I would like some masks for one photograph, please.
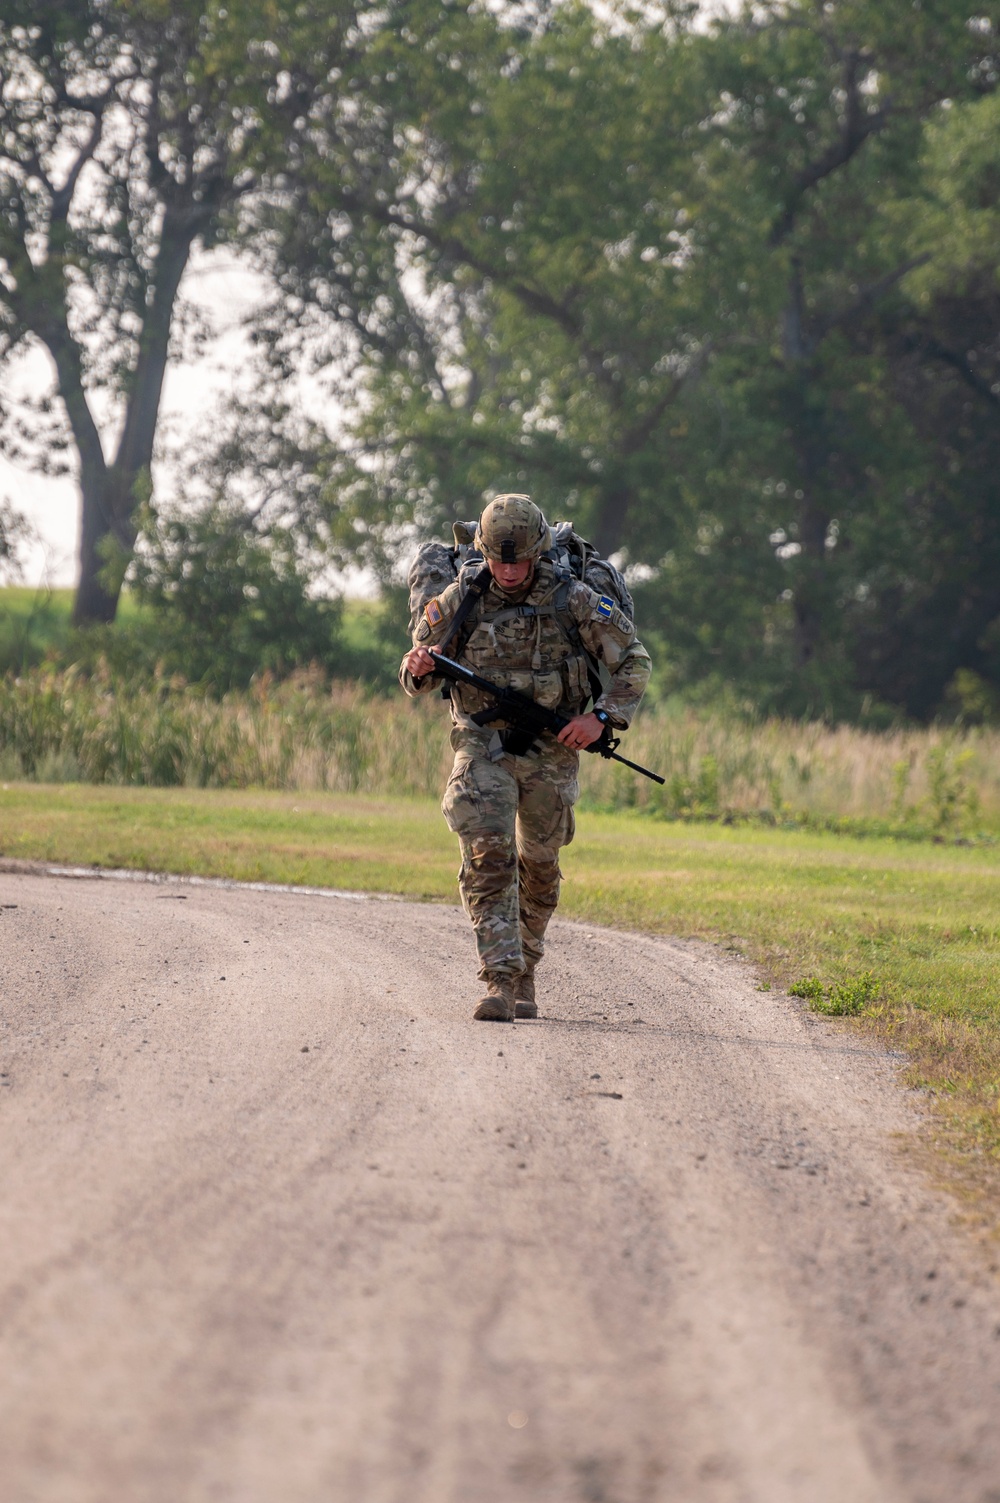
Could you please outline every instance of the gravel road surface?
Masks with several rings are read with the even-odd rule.
[[[896,1081],[898,1062],[777,994],[757,992],[750,966],[703,946],[556,923],[536,1023],[478,1025],[467,920],[454,908],[185,885],[76,880],[0,873],[0,1173],[0,1497],[13,1503],[677,1503],[1000,1503],[1000,1288],[949,1222],[950,1209],[899,1151],[915,1115]]]

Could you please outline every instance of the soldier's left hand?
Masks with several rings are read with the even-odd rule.
[[[557,739],[561,744],[574,749],[583,749],[597,741],[603,733],[603,724],[592,712],[573,718],[558,735]]]

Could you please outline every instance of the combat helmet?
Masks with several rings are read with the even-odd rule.
[[[517,563],[535,559],[552,546],[551,532],[542,512],[527,495],[508,493],[499,495],[490,502],[483,512],[476,530],[475,545],[486,559],[504,563]]]

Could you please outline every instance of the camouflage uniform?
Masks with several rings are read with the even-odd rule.
[[[454,767],[441,805],[448,825],[459,836],[462,859],[459,881],[463,904],[474,927],[481,976],[530,974],[543,953],[545,930],[558,901],[560,883],[559,850],[574,838],[573,806],[578,794],[579,754],[547,735],[541,738],[538,751],[515,757],[504,751],[499,728],[476,726],[469,717],[494,701],[468,685],[450,684]],[[594,707],[606,710],[618,728],[630,725],[651,671],[648,654],[635,637],[633,624],[614,603],[575,579],[568,581],[543,557],[527,585],[516,593],[504,592],[494,580],[471,618],[475,623],[459,660],[499,685],[508,685],[568,717],[579,714],[590,693],[584,647],[610,670],[610,683]],[[457,581],[427,605],[413,635],[413,646],[433,647],[443,638],[463,596]],[[409,696],[432,692],[441,681],[431,674],[417,680],[402,666],[399,681]]]

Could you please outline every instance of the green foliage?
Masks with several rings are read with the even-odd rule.
[[[72,594],[68,589],[56,591],[15,586],[7,586],[0,590],[0,673],[20,673],[41,663],[47,658],[61,655],[69,635]]]
[[[953,715],[957,723],[964,725],[1000,725],[1000,689],[990,683],[981,675],[970,669],[963,668],[958,670],[948,687],[945,698],[946,711]]]
[[[974,755],[968,747],[958,751],[945,741],[929,752],[927,761],[930,798],[934,813],[935,826],[940,831],[952,830],[958,823],[964,807],[974,815],[977,809],[973,793],[969,788],[967,772]]]
[[[810,993],[810,1006],[813,1011],[831,1016],[858,1016],[869,1010],[876,1002],[882,990],[882,982],[869,969],[856,977],[831,987],[826,995]]]
[[[249,682],[263,673],[285,672],[299,664],[325,663],[332,677],[361,681],[379,691],[395,690],[407,615],[405,590],[377,599],[312,600],[309,570],[277,587],[291,592],[294,606],[305,589],[308,632],[300,633],[295,619],[285,620],[282,630],[273,629],[258,596],[244,596],[242,607],[233,585],[248,581],[245,569],[226,572],[230,604],[242,615],[244,605],[250,619],[238,622],[231,636],[221,636],[207,596],[192,590],[193,598],[160,607],[126,588],[115,624],[109,628],[74,629],[71,625],[72,591],[8,586],[0,589],[0,673],[25,674],[43,664],[51,668],[75,667],[93,673],[107,665],[121,678],[136,682],[175,672],[183,679],[202,683],[209,691]],[[256,569],[268,578],[275,565],[266,540],[258,539],[251,551],[257,554]],[[312,629],[316,604],[320,610],[321,633],[318,642]],[[216,659],[204,680],[198,676],[207,659]],[[256,636],[260,639],[260,656],[253,651]],[[231,641],[242,655],[236,658],[230,650]]]
[[[882,983],[871,970],[865,970],[857,976],[827,988],[818,978],[811,976],[802,979],[789,986],[789,994],[807,1000],[812,1011],[830,1016],[858,1016],[870,1010],[881,994]]]
[[[298,555],[293,536],[279,528],[261,538],[240,516],[212,506],[206,512],[160,516],[148,508],[143,519],[143,546],[133,565],[132,586],[137,599],[148,611],[130,635],[118,644],[116,655],[128,661],[141,656],[156,663],[163,674],[180,674],[222,692],[265,672],[281,675],[314,662],[329,672],[339,666],[340,601],[313,598],[309,592],[309,576]]]
[[[91,675],[76,669],[0,679],[0,768],[6,776],[132,785],[356,789],[422,792],[441,780],[443,749],[439,728],[430,717],[411,717],[404,706],[375,697],[354,685],[329,685],[315,669],[278,682],[263,674],[249,692],[232,691],[218,698],[186,688],[171,678],[119,677],[105,666]]]
[[[715,756],[711,752],[693,759],[694,766],[687,757],[688,767],[674,771],[669,778],[665,788],[663,806],[665,812],[681,815],[716,816],[721,812],[719,766]]]
[[[8,87],[0,244],[5,341],[49,344],[93,517],[112,517],[116,544],[92,549],[110,600],[134,542],[135,509],[150,475],[155,409],[179,276],[192,249],[226,240],[249,255],[272,294],[253,328],[263,387],[219,440],[209,499],[222,532],[266,513],[273,558],[263,585],[249,556],[200,587],[223,601],[241,669],[230,677],[199,639],[191,672],[237,683],[252,657],[267,657],[246,590],[262,590],[276,612],[274,662],[305,662],[280,623],[325,663],[322,624],[293,579],[313,552],[395,582],[407,550],[499,489],[522,488],[635,568],[640,627],[663,647],[665,693],[750,703],[761,713],[890,727],[899,718],[989,723],[1000,703],[1000,522],[994,487],[1000,464],[1000,370],[998,17],[933,0],[830,0],[829,4],[670,5],[668,17],[626,4],[513,7],[415,0],[372,8],[335,0],[319,9],[262,0],[238,6],[16,2],[0,24]],[[67,76],[104,78],[133,130],[105,131],[103,111],[71,109],[43,84],[55,67]],[[294,373],[320,371],[339,413],[336,434],[304,422],[287,388]],[[123,403],[122,449],[109,465],[86,419],[94,387]],[[713,812],[725,805],[707,766],[677,774],[672,807]],[[56,403],[26,424],[51,464],[68,438]],[[167,624],[198,617],[180,582],[158,598]],[[88,200],[52,188],[66,161],[87,169]],[[162,104],[150,111],[121,59],[133,58]],[[86,339],[70,314],[68,284],[89,311]],[[32,263],[26,234],[47,247]]]
[[[350,266],[350,316],[370,354],[354,374],[363,396],[351,451],[330,457],[325,497],[336,547],[391,574],[402,536],[438,530],[497,488],[529,488],[545,508],[648,570],[638,592],[641,624],[670,647],[670,689],[710,682],[777,713],[890,723],[895,713],[930,719],[963,667],[1000,686],[997,522],[996,386],[999,325],[992,180],[996,30],[949,3],[838,3],[751,8],[706,17],[695,7],[673,11],[669,27],[624,7],[609,16],[582,4],[552,7],[531,31],[495,25],[480,11],[452,8],[432,46],[418,25],[384,44],[419,83],[419,109],[396,99],[395,148],[412,181],[435,185],[388,210]],[[317,144],[314,198],[299,197],[272,254],[291,290],[289,320],[321,316],[338,232],[322,194],[338,192]],[[964,257],[970,273],[956,299],[954,269]],[[359,288],[382,291],[361,309]]]
[[[892,769],[893,794],[891,810],[893,818],[898,822],[905,820],[913,811],[912,806],[908,807],[906,802],[907,794],[913,769],[913,761],[909,758],[901,758],[894,763]]]
[[[71,669],[43,668],[0,679],[0,764],[5,776],[106,781],[383,789],[408,793],[437,793],[443,785],[449,758],[445,708],[436,696],[416,704],[353,684],[330,682],[316,662],[280,680],[267,671],[255,672],[248,688],[221,692],[216,681],[193,688],[162,663],[169,636],[164,616],[127,598],[131,630],[116,626],[122,659],[132,661],[140,634],[149,650],[148,672],[125,671],[114,657],[88,662],[78,655]],[[627,738],[626,755],[661,772],[667,784],[661,789],[594,755],[582,758],[581,787],[585,807],[643,812],[656,821],[785,828],[806,837],[821,830],[847,836],[968,846],[994,845],[1000,828],[1000,733],[974,728],[960,737],[935,731],[876,733],[775,721],[752,723],[706,710],[696,712],[669,703],[644,713]],[[377,649],[380,615],[374,602],[350,602],[343,614],[339,666]],[[898,768],[907,767],[907,805],[899,812]],[[394,652],[382,662],[387,678],[399,660]],[[174,622],[179,641],[184,623]]]
[[[191,255],[226,243],[255,241],[260,270],[267,258],[272,212],[287,202],[319,121],[332,132],[322,157],[342,193],[377,209],[390,199],[399,164],[392,142],[392,98],[408,86],[387,82],[393,66],[382,33],[398,38],[423,10],[424,29],[433,24],[432,9],[393,1],[376,10],[358,0],[327,0],[319,9],[281,0],[243,0],[232,6],[189,0],[8,0],[0,17],[0,364],[44,348],[54,377],[51,390],[19,402],[9,381],[0,408],[0,447],[46,473],[76,473],[83,507],[80,586],[75,611],[77,622],[111,622],[136,537],[136,510],[148,496],[161,394],[168,364],[180,354],[194,359],[212,332],[180,294]],[[350,258],[351,229],[340,215],[337,238],[342,262]]]
[[[33,538],[32,530],[26,519],[5,497],[0,502],[0,582],[19,577],[21,573],[21,549]]]
[[[896,213],[909,214],[910,232],[929,258],[913,275],[913,293],[924,307],[929,309],[940,294],[953,298],[979,292],[984,271],[988,277],[995,273],[1000,232],[1000,168],[997,161],[1000,138],[1000,95],[993,91],[982,98],[953,102],[928,125],[923,150],[923,166],[934,195],[920,202],[900,205]]]

